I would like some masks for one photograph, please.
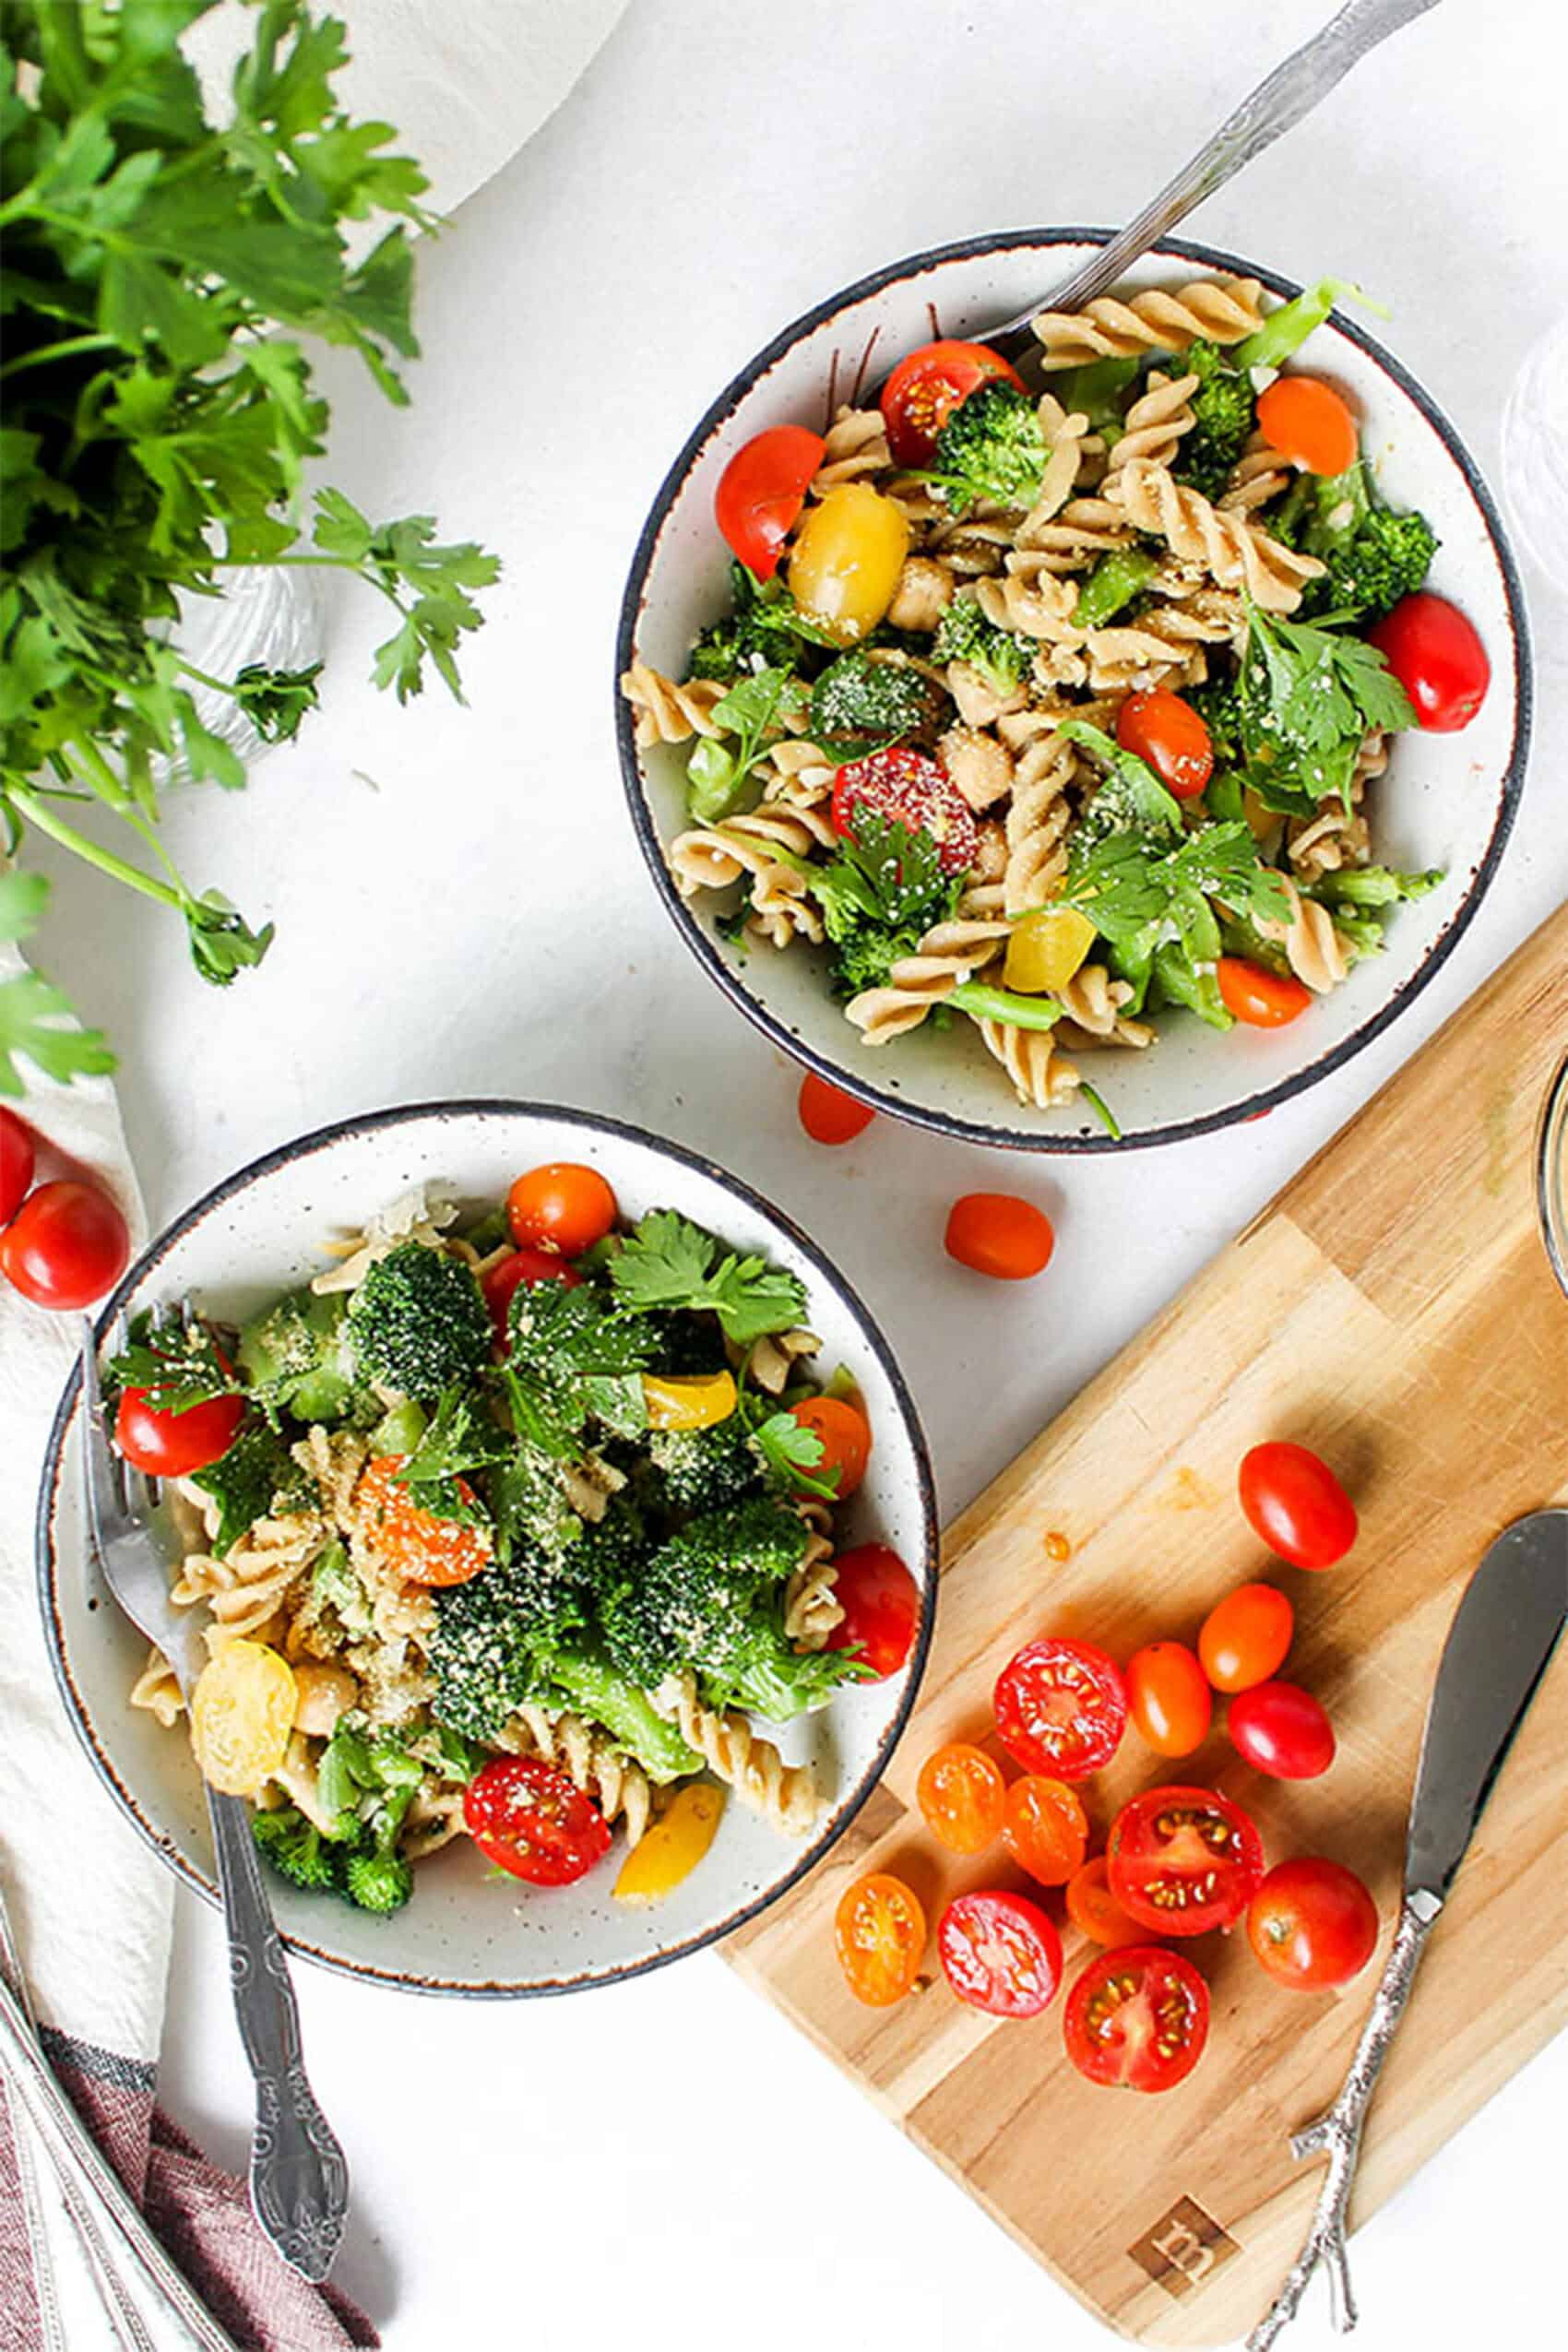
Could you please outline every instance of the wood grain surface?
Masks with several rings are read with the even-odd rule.
[[[1547,1264],[1533,1202],[1537,1125],[1550,1074],[1568,1047],[1568,908],[1562,909],[1290,1185],[952,1526],[946,1540],[935,1644],[918,1710],[883,1784],[839,1846],[796,1892],[729,1942],[727,1955],[1072,2292],[1126,2335],[1155,2346],[1211,2346],[1234,2339],[1261,2313],[1298,2247],[1319,2176],[1291,2162],[1287,2138],[1334,2096],[1360,2025],[1398,1907],[1406,1823],[1426,1705],[1448,1625],[1467,1576],[1502,1526],[1568,1496],[1568,1310]],[[1286,1670],[1326,1702],[1340,1737],[1335,1766],[1316,1784],[1268,1782],[1241,1765],[1218,1729],[1194,1758],[1165,1767],[1130,1734],[1113,1767],[1084,1789],[1099,1835],[1126,1797],[1164,1778],[1212,1780],[1254,1810],[1271,1858],[1326,1852],[1360,1871],[1378,1897],[1384,1932],[1373,1967],[1340,1995],[1307,1996],[1273,1987],[1239,1938],[1203,1937],[1188,1947],[1211,1982],[1215,2013],[1209,2051],[1186,2085],[1157,2099],[1094,2088],[1076,2075],[1061,2050],[1061,2001],[1037,2024],[999,2024],[958,2005],[939,1975],[891,2013],[862,2009],[844,1988],[832,1952],[831,1915],[847,1881],[873,1866],[905,1874],[934,1917],[954,1893],[985,1883],[1023,1883],[1003,1860],[960,1861],[934,1847],[913,1803],[919,1764],[942,1740],[988,1738],[993,1677],[1018,1643],[1039,1633],[1082,1634],[1123,1657],[1157,1636],[1193,1638],[1206,1609],[1241,1580],[1273,1574],[1298,1605],[1297,1640]],[[1370,2119],[1355,2219],[1364,2220],[1568,2019],[1568,1648],[1550,1669],[1440,1922]],[[1267,1434],[1302,1439],[1335,1463],[1361,1509],[1360,1540],[1338,1569],[1315,1577],[1268,1562],[1235,1503],[1236,1464]],[[1087,1949],[1066,1929],[1068,1982]],[[1053,1529],[1072,1545],[1059,1564],[1043,1545]]]

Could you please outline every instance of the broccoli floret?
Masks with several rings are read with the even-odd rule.
[[[854,755],[880,746],[907,742],[932,742],[951,706],[944,689],[920,670],[897,659],[860,650],[842,655],[824,671],[812,690],[809,730],[813,739],[840,754]]]
[[[242,1328],[235,1360],[257,1400],[269,1414],[284,1411],[303,1421],[328,1421],[342,1418],[355,1396],[358,1372],[341,1294],[315,1295],[307,1286],[286,1295]]]
[[[466,1263],[416,1241],[408,1241],[371,1266],[351,1299],[348,1316],[360,1361],[370,1377],[428,1406],[451,1384],[469,1377],[490,1360],[493,1333],[489,1313],[477,1279]]]
[[[815,647],[828,642],[797,610],[782,578],[762,583],[738,560],[731,564],[733,609],[728,616],[699,635],[689,659],[689,677],[729,683],[759,665],[797,673],[815,658]]]
[[[434,1684],[432,1715],[469,1738],[487,1740],[520,1704],[541,1695],[555,1652],[586,1621],[582,1588],[556,1560],[532,1550],[518,1551],[508,1563],[495,1562],[467,1583],[434,1593],[436,1621],[425,1645]]]
[[[355,1907],[376,1915],[389,1915],[407,1904],[413,1891],[413,1873],[410,1864],[396,1851],[350,1852],[344,1865],[344,1891]]]
[[[678,1733],[652,1706],[645,1692],[612,1665],[596,1645],[572,1644],[557,1651],[552,1666],[551,1694],[556,1702],[601,1724],[621,1747],[657,1782],[669,1782],[700,1768],[700,1760]]]
[[[937,436],[932,477],[943,486],[954,513],[961,513],[976,499],[1008,506],[1031,506],[1039,493],[1050,452],[1033,400],[1004,377],[993,377],[979,385],[951,413]]]
[[[762,1469],[741,1415],[736,1414],[707,1429],[653,1431],[647,1446],[650,1457],[662,1475],[669,1503],[678,1512],[704,1513],[762,1491]]]
[[[941,617],[930,648],[931,659],[938,664],[959,660],[973,668],[1000,696],[1013,695],[1028,673],[1037,649],[1035,642],[1019,633],[1007,631],[989,622],[973,595],[960,593],[950,601]]]
[[[220,1559],[256,1519],[270,1515],[277,1496],[296,1503],[306,1500],[308,1484],[280,1437],[265,1423],[254,1421],[244,1425],[225,1454],[204,1469],[192,1474],[192,1482],[217,1503],[220,1515],[217,1531],[210,1540],[213,1554]]]
[[[1178,479],[1211,499],[1221,493],[1253,426],[1256,400],[1249,374],[1238,366],[1231,355],[1209,341],[1195,341],[1182,357],[1182,368],[1201,377],[1191,401],[1195,426],[1181,442],[1174,469]]]
[[[339,1885],[338,1857],[316,1827],[294,1806],[255,1813],[252,1831],[257,1847],[266,1860],[283,1877],[300,1888],[311,1891],[331,1891]]]
[[[1241,738],[1239,679],[1235,674],[1184,690],[1183,697],[1202,717],[1208,731],[1217,765],[1241,765],[1243,759]]]
[[[1326,563],[1327,574],[1310,583],[1301,605],[1304,613],[1332,611],[1370,620],[1379,617],[1423,585],[1439,542],[1428,520],[1418,512],[1397,513],[1375,502],[1363,461],[1359,460],[1344,473],[1331,478],[1304,473],[1291,489],[1270,527],[1287,543]]]
[[[1144,590],[1158,567],[1158,558],[1149,550],[1138,548],[1111,551],[1099,558],[1082,585],[1072,616],[1075,626],[1094,629],[1109,623]]]
[[[823,908],[826,931],[836,950],[830,982],[836,993],[847,997],[885,982],[893,961],[914,953],[926,930],[953,914],[961,879],[943,871],[939,846],[932,836],[865,809],[857,813],[855,837],[844,840],[830,866],[812,869],[811,885]]]

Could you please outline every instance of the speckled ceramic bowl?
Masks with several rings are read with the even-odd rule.
[[[1401,869],[1444,868],[1447,879],[1429,898],[1397,910],[1384,955],[1357,966],[1347,983],[1287,1028],[1216,1033],[1190,1016],[1164,1020],[1152,1051],[1085,1056],[1085,1067],[1111,1097],[1128,1146],[1164,1143],[1251,1118],[1338,1067],[1397,1017],[1452,951],[1496,871],[1522,790],[1529,728],[1530,661],[1521,590],[1493,502],[1452,424],[1400,364],[1357,324],[1337,315],[1312,339],[1311,366],[1344,387],[1361,417],[1380,487],[1394,504],[1420,506],[1442,540],[1431,584],[1470,613],[1491,658],[1492,683],[1481,715],[1462,734],[1406,734],[1377,792],[1376,855]],[[1075,268],[1107,232],[1069,229],[1012,232],[936,250],[894,265],[834,296],[785,330],[749,363],[709,408],[664,481],[639,541],[625,594],[616,659],[617,678],[635,654],[679,677],[695,634],[726,608],[728,552],[712,521],[713,492],[729,457],[756,431],[788,421],[824,426],[836,404],[879,378],[901,353],[935,335],[982,336],[988,323],[1015,314]],[[627,707],[618,704],[619,742],[633,820],[657,885],[685,942],[730,998],[779,1047],[878,1109],[978,1142],[1056,1153],[1115,1148],[1084,1107],[1047,1112],[1023,1109],[964,1022],[942,1033],[930,1024],[892,1046],[868,1050],[828,994],[818,951],[753,951],[742,964],[714,927],[724,896],[683,901],[669,876],[663,847],[684,825],[683,748],[638,753]],[[1145,258],[1123,283],[1177,282],[1195,270],[1254,276],[1282,300],[1300,289],[1253,262],[1176,239]]]
[[[828,1849],[871,1792],[911,1707],[929,1648],[936,1575],[936,1508],[926,1445],[909,1393],[872,1314],[822,1253],[787,1217],[716,1166],[630,1126],[583,1112],[504,1101],[469,1101],[395,1109],[308,1134],[257,1160],[198,1202],[148,1247],[102,1311],[101,1331],[119,1314],[189,1294],[223,1318],[237,1320],[321,1267],[320,1243],[424,1180],[461,1201],[495,1202],[521,1170],[553,1159],[584,1160],[602,1170],[627,1216],[666,1206],[794,1271],[804,1283],[825,1363],[850,1366],[866,1396],[875,1441],[867,1479],[845,1514],[849,1541],[878,1538],[898,1550],[926,1599],[909,1662],[895,1679],[845,1689],[828,1707],[778,1735],[788,1759],[813,1763],[832,1800],[819,1830],[805,1844],[785,1839],[733,1800],[705,1863],[662,1905],[643,1910],[615,1905],[608,1866],[567,1889],[538,1890],[495,1879],[466,1839],[420,1864],[414,1899],[389,1920],[269,1881],[281,1928],[294,1950],[333,1969],[407,1990],[506,1998],[575,1990],[616,1979],[679,1957],[720,1936],[771,1903]],[[45,1629],[63,1700],[106,1786],[155,1851],[194,1888],[216,1900],[205,1805],[187,1740],[126,1704],[146,1648],[88,1562],[83,1538],[78,1380],[73,1374],[53,1428],[38,1510],[37,1564]]]

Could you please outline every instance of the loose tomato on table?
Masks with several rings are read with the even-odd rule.
[[[913,1645],[921,1612],[920,1588],[899,1555],[885,1545],[869,1542],[840,1554],[836,1564],[835,1596],[845,1615],[828,1636],[826,1646],[834,1650],[858,1648],[873,1679],[885,1679],[902,1669]]]
[[[1207,1987],[1198,1971],[1183,1955],[1154,1946],[1142,1945],[1101,1952],[1090,1960],[1072,1989],[1063,2018],[1064,2045],[1072,2063],[1091,2082],[1153,2095],[1171,2089],[1193,2073],[1207,2040],[1210,2009]]]
[[[944,338],[916,349],[896,365],[883,389],[880,404],[892,456],[897,466],[929,468],[934,456],[936,436],[953,411],[981,383],[1000,376],[1024,390],[1022,380],[1007,360],[983,344]]]
[[[547,1280],[558,1281],[567,1288],[578,1287],[583,1278],[577,1269],[557,1253],[526,1245],[514,1251],[511,1255],[490,1269],[481,1281],[481,1289],[499,1338],[506,1340],[511,1302],[517,1289]]]
[[[97,1185],[78,1180],[54,1180],[33,1189],[0,1237],[0,1269],[17,1290],[38,1305],[56,1311],[86,1308],[104,1294],[122,1275],[130,1254],[130,1235],[125,1220],[113,1200]]]
[[[1353,1504],[1329,1467],[1312,1450],[1290,1441],[1270,1441],[1250,1449],[1239,1467],[1239,1492],[1243,1514],[1258,1537],[1282,1557],[1300,1567],[1316,1571],[1332,1566],[1350,1550],[1358,1533],[1358,1517]]]
[[[1147,1941],[1148,1929],[1131,1918],[1116,1900],[1109,1887],[1105,1857],[1101,1854],[1084,1863],[1067,1883],[1066,1907],[1071,1920],[1088,1940],[1105,1948],[1144,1943]]]
[[[517,1243],[574,1259],[605,1237],[613,1227],[617,1213],[615,1195],[606,1180],[594,1169],[576,1163],[549,1163],[525,1172],[513,1182],[506,1196],[506,1218]]]
[[[1343,474],[1356,462],[1360,447],[1360,433],[1354,414],[1341,395],[1323,379],[1305,374],[1281,375],[1259,396],[1256,405],[1256,422],[1270,446],[1308,471],[1327,477]]]
[[[910,529],[904,508],[866,483],[854,481],[828,490],[801,525],[789,563],[787,585],[802,615],[836,644],[849,645],[865,638],[884,619],[895,595],[909,543]]]
[[[956,1262],[976,1272],[999,1280],[1028,1280],[1044,1270],[1054,1251],[1054,1233],[1049,1218],[1034,1204],[1016,1196],[979,1192],[959,1197],[949,1212],[944,1239],[945,1253]]]
[[[1287,1657],[1294,1634],[1294,1611],[1289,1598],[1272,1586],[1255,1581],[1240,1586],[1218,1604],[1206,1619],[1199,1633],[1199,1657],[1213,1689],[1232,1695],[1272,1679]]]
[[[1146,1792],[1125,1806],[1113,1822],[1107,1847],[1108,1882],[1111,1894],[1129,1916],[1155,1932],[1184,1937],[1231,1926],[1241,1918],[1265,1872],[1264,1849],[1256,1826],[1243,1809],[1215,1790],[1196,1787],[1163,1786]]]
[[[798,1112],[802,1127],[814,1141],[826,1146],[840,1146],[856,1138],[876,1117],[874,1110],[810,1072],[802,1080],[798,1099]]]
[[[1213,1714],[1210,1686],[1197,1657],[1183,1644],[1169,1641],[1147,1645],[1134,1654],[1125,1669],[1128,1701],[1134,1725],[1146,1743],[1166,1758],[1184,1757],[1200,1746],[1207,1734]]]
[[[1023,1646],[1002,1670],[995,1686],[994,1704],[998,1731],[1005,1746],[1028,1772],[1070,1781],[1084,1779],[1110,1762],[1121,1742],[1127,1720],[1127,1700],[1122,1674],[1108,1655],[1088,1644],[1064,1639],[1039,1639]]]
[[[1120,745],[1144,760],[1176,799],[1194,798],[1207,784],[1214,766],[1212,742],[1206,723],[1195,707],[1167,688],[1152,688],[1134,693],[1123,702],[1117,717],[1117,739]]]
[[[992,1845],[1002,1832],[1007,1792],[1001,1768],[984,1752],[966,1742],[953,1742],[937,1749],[923,1764],[917,1781],[917,1804],[932,1835],[949,1850],[963,1855],[977,1855]]]
[[[1216,980],[1222,1003],[1234,1018],[1245,1026],[1270,1029],[1287,1025],[1309,1008],[1313,1001],[1312,992],[1293,975],[1276,972],[1264,965],[1238,956],[1220,956],[1215,964]]]
[[[379,1454],[367,1462],[355,1500],[377,1549],[388,1565],[408,1583],[443,1588],[467,1582],[489,1565],[493,1550],[480,1527],[442,1518],[415,1501],[407,1484],[397,1476],[406,1456]],[[461,1477],[453,1481],[460,1497],[471,1506],[477,1498]]]
[[[863,1481],[872,1448],[872,1431],[865,1415],[843,1398],[823,1396],[803,1400],[789,1409],[793,1419],[821,1441],[821,1458],[805,1472],[813,1480],[831,1479],[835,1501],[842,1501],[856,1491]]]
[[[743,445],[725,466],[715,496],[715,517],[720,532],[735,556],[760,580],[774,576],[787,539],[802,508],[808,487],[826,451],[822,437],[801,426],[788,424],[766,430]]]
[[[1065,1886],[1081,1866],[1087,1849],[1089,1828],[1086,1812],[1075,1790],[1060,1780],[1031,1773],[1015,1782],[1006,1791],[1002,1829],[1004,1842],[1012,1859],[1041,1885]]]
[[[535,1758],[502,1756],[492,1759],[469,1784],[464,1796],[464,1823],[479,1849],[498,1868],[530,1883],[544,1886],[566,1885],[583,1877],[610,1849],[612,1835],[600,1808],[559,1768]]]
[[[35,1146],[31,1131],[9,1110],[0,1106],[0,1227],[9,1222],[22,1204],[32,1182],[35,1167]]]
[[[937,761],[915,750],[896,748],[878,752],[843,765],[837,771],[831,802],[831,822],[837,836],[855,837],[856,814],[863,809],[932,837],[937,846],[939,862],[945,873],[960,874],[974,865],[979,854],[979,832],[973,813]]]
[[[1316,1778],[1330,1768],[1336,1753],[1336,1738],[1326,1712],[1313,1696],[1298,1686],[1281,1681],[1267,1681],[1236,1695],[1229,1706],[1226,1727],[1238,1753],[1255,1769],[1275,1778],[1296,1780]]]
[[[1332,1989],[1348,1983],[1368,1964],[1376,1944],[1380,1926],[1376,1906],[1364,1883],[1349,1869],[1324,1858],[1299,1857],[1276,1867],[1265,1876],[1247,1912],[1247,1931],[1252,1949],[1265,1969],[1280,1983],[1302,1990]]]
[[[1467,616],[1449,601],[1424,589],[1404,599],[1367,634],[1408,696],[1421,729],[1431,731],[1457,731],[1469,724],[1482,705],[1490,683],[1490,663],[1478,633]]]
[[[946,1908],[937,1927],[938,1954],[953,1991],[968,2005],[995,2016],[1022,2020],[1040,2014],[1051,2003],[1061,1979],[1063,1958],[1060,1936],[1047,1914],[1029,1899],[1001,1890],[982,1890],[957,1897]]]
[[[852,1883],[839,1901],[835,1918],[835,1944],[841,1970],[854,1997],[869,2006],[889,2006],[907,1996],[917,1981],[928,1937],[924,1911],[912,1889],[893,1874],[877,1872]]]
[[[246,1401],[240,1394],[220,1396],[176,1411],[153,1406],[147,1389],[127,1388],[121,1395],[115,1414],[115,1442],[122,1455],[134,1467],[153,1478],[179,1478],[209,1467],[226,1454],[237,1436],[245,1416]]]

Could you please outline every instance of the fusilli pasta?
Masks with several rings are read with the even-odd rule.
[[[737,1712],[711,1710],[701,1704],[693,1676],[685,1672],[670,1678],[649,1694],[655,1708],[671,1721],[717,1777],[732,1787],[744,1802],[788,1835],[808,1835],[821,1814],[822,1800],[810,1768],[786,1764],[774,1743],[754,1731],[747,1719]]]

